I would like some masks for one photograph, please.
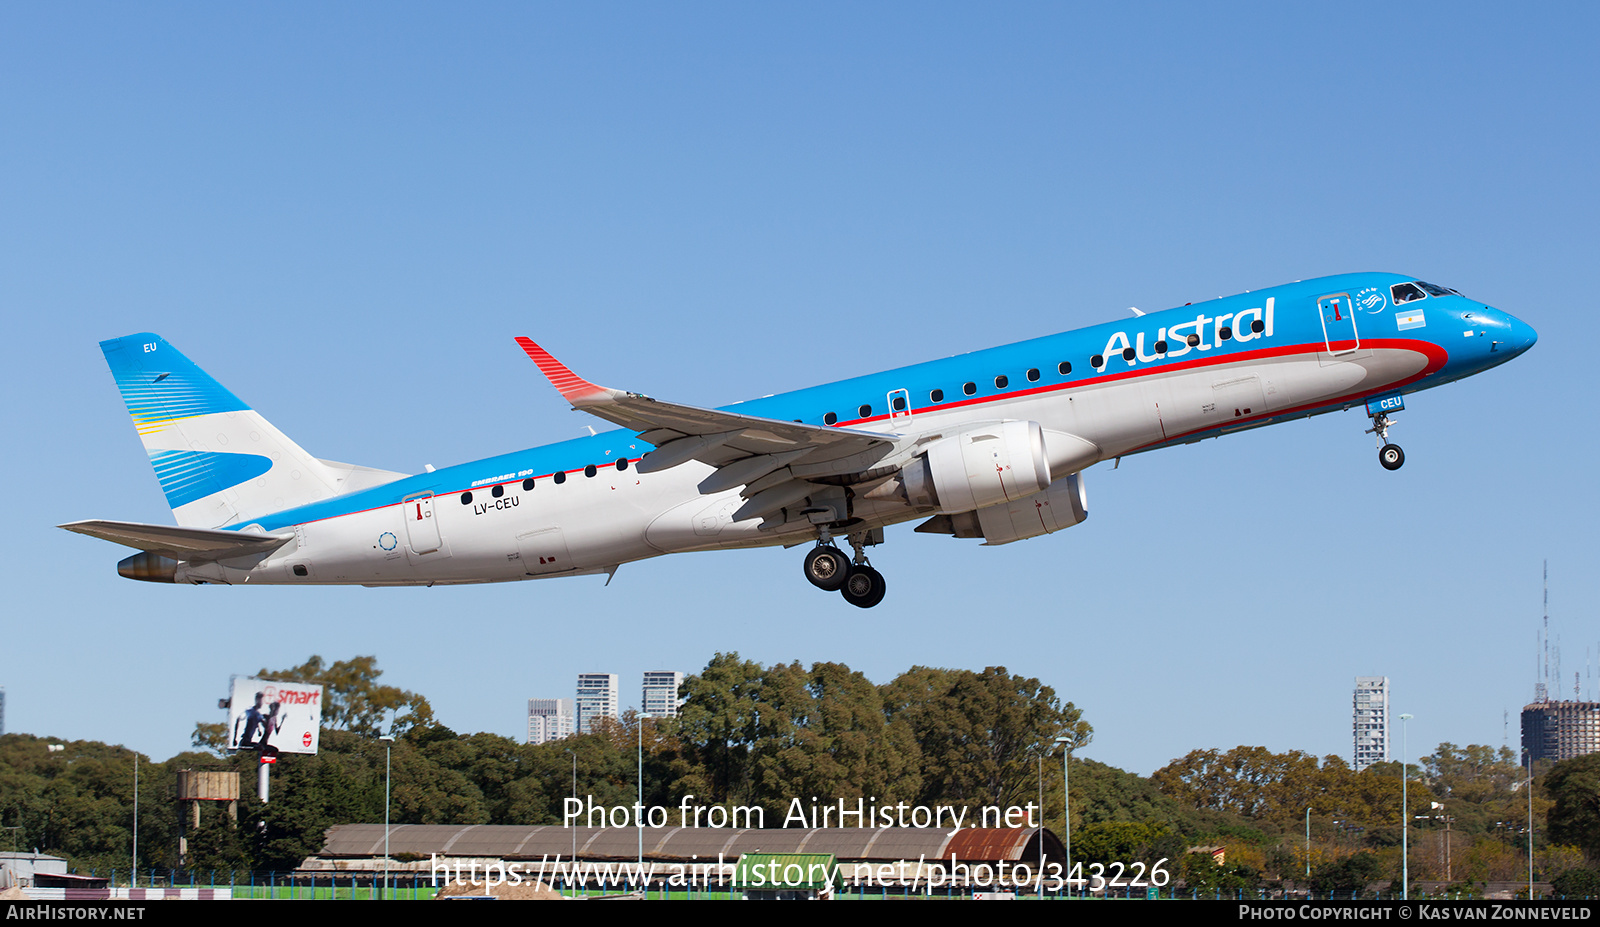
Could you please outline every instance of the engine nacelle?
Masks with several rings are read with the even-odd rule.
[[[942,533],[964,538],[982,538],[986,545],[997,545],[1039,536],[1078,524],[1087,518],[1086,494],[1082,474],[1074,473],[1052,484],[1048,489],[1013,502],[995,505],[971,512],[938,515],[914,529],[926,533]]]
[[[968,512],[1025,498],[1048,489],[1052,482],[1042,428],[1033,421],[1013,421],[972,427],[931,444],[923,455],[904,468],[902,477],[908,499],[913,505],[938,508],[945,513]]]

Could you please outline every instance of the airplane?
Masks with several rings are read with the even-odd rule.
[[[146,332],[100,343],[178,526],[90,520],[58,526],[136,549],[117,566],[124,578],[167,583],[428,586],[614,573],[622,563],[689,551],[811,544],[802,564],[808,582],[865,609],[883,600],[887,584],[866,555],[890,525],[920,519],[915,530],[1002,545],[1076,526],[1088,516],[1083,470],[1102,461],[1338,410],[1365,409],[1383,468],[1399,469],[1405,453],[1387,437],[1406,396],[1506,363],[1535,344],[1535,329],[1506,312],[1411,276],[1364,272],[1307,280],[1134,317],[714,409],[677,404],[592,384],[527,337],[515,341],[571,406],[621,428],[415,475],[314,458],[164,340]]]

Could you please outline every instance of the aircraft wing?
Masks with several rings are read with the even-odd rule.
[[[253,534],[227,530],[96,520],[86,520],[59,525],[63,529],[179,560],[213,560],[271,551],[293,538],[293,534],[275,535]]]
[[[897,436],[844,428],[816,426],[660,401],[641,394],[601,387],[580,377],[530,339],[519,336],[517,342],[574,409],[590,413],[640,434],[641,439],[656,446],[637,466],[641,473],[660,471],[694,459],[719,469],[698,486],[703,494],[744,486],[747,497],[790,481],[866,470],[893,450]]]

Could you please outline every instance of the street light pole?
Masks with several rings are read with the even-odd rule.
[[[572,799],[576,802],[576,754],[570,747],[563,750],[572,757]],[[569,862],[569,873],[575,871],[576,841],[576,828],[568,828],[572,836],[572,856]],[[571,879],[569,874],[568,883],[570,888]]]
[[[1305,816],[1305,872],[1309,885],[1310,865],[1310,835],[1309,830],[1311,806],[1307,806]]]
[[[137,888],[137,867],[138,807],[139,768],[137,751],[133,751],[134,769],[134,789],[132,839],[132,887]]]
[[[381,735],[379,739],[385,743],[386,755],[385,796],[384,870],[383,889],[382,897],[388,898],[390,888],[390,851],[389,847],[390,827],[390,804],[392,773],[391,755],[394,736],[390,735]]]
[[[1402,722],[1402,829],[1402,900],[1409,900],[1409,861],[1408,846],[1409,816],[1407,798],[1407,782],[1408,778],[1406,765],[1408,754],[1408,722],[1414,715],[1403,712],[1399,717]]]
[[[1056,743],[1063,745],[1064,805],[1064,827],[1068,897],[1072,897],[1072,867],[1071,844],[1070,815],[1070,781],[1069,764],[1072,745],[1072,740],[1070,736],[1063,735],[1056,738]]]
[[[637,762],[638,778],[638,810],[636,814],[636,824],[638,835],[638,872],[643,873],[642,860],[642,834],[644,810],[643,805],[643,782],[642,759],[643,725],[644,720],[642,716],[637,716],[636,721],[638,728],[638,758]],[[648,884],[646,884],[646,894],[648,891]]]

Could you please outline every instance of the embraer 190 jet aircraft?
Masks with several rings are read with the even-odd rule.
[[[1384,468],[1399,469],[1405,456],[1386,436],[1406,394],[1453,381],[1504,363],[1534,345],[1536,332],[1517,318],[1443,287],[1395,274],[1367,273],[1308,280],[970,353],[712,410],[591,384],[526,337],[516,341],[572,407],[620,425],[621,429],[414,475],[314,458],[156,334],[136,334],[100,343],[179,526],[92,520],[60,527],[137,549],[117,567],[128,578],[169,583],[435,585],[613,573],[624,563],[665,554],[725,548],[813,544],[803,561],[806,579],[862,608],[882,601],[886,582],[865,555],[889,525],[920,519],[915,530],[1000,545],[1051,533],[1083,522],[1087,509],[1082,471],[1096,462],[1320,413],[1365,407]]]

